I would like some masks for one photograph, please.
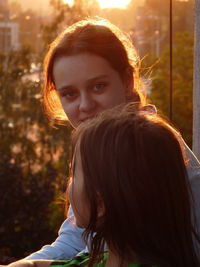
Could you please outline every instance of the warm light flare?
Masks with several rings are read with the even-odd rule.
[[[64,3],[70,5],[68,6],[72,6],[74,2],[73,0],[63,0]]]
[[[98,0],[99,3],[101,8],[118,8],[125,9],[126,7],[130,1],[131,0]]]
[[[96,0],[98,1],[100,6],[102,9],[105,8],[118,8],[125,9],[128,4],[131,1],[129,0]],[[63,0],[63,2],[71,6],[73,5],[74,1],[72,0]]]

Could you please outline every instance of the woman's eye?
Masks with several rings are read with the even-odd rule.
[[[104,83],[97,83],[99,84],[95,84],[93,88],[94,91],[98,92],[105,88],[106,84]]]
[[[61,91],[61,95],[60,93],[61,97],[62,97],[66,98],[70,100],[75,98],[77,96],[77,92],[73,91],[63,91],[62,93]]]

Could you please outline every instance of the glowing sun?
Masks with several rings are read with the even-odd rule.
[[[64,3],[70,5],[68,6],[72,6],[74,1],[72,0],[63,0]]]
[[[127,5],[130,1],[131,0],[98,0],[99,3],[101,8],[118,8],[125,9]]]
[[[127,5],[130,1],[131,0],[96,0],[98,1],[101,8],[118,8],[125,9]],[[63,0],[63,2],[69,4],[71,7],[73,4],[73,0]]]

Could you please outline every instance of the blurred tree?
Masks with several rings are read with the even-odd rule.
[[[190,27],[193,21],[193,9],[194,3],[192,0],[184,1],[179,0],[175,0],[174,2],[173,0],[173,11],[174,27],[175,31],[178,30],[183,29],[184,31],[188,30],[188,26]],[[163,0],[161,6],[159,0],[146,0],[145,3],[146,7],[149,11],[152,14],[156,15],[160,17],[164,16],[165,17],[169,17],[169,0]],[[190,17],[188,19],[187,15],[188,16]]]
[[[34,175],[31,174],[27,175],[22,172],[21,166],[1,161],[0,164],[0,180],[1,196],[0,211],[1,209],[0,218],[0,231],[1,235],[0,244],[0,251],[7,249],[7,255],[0,253],[1,254],[0,258],[1,262],[6,263],[12,260],[25,256],[29,252],[38,249],[43,244],[44,240],[47,242],[51,242],[54,237],[55,239],[55,229],[52,230],[49,224],[49,220],[51,216],[51,208],[49,204],[54,198],[54,188],[52,179],[54,178],[57,173],[51,173],[56,171],[48,166],[47,172],[45,173],[40,172]],[[11,260],[8,256],[12,256]]]
[[[169,14],[169,8],[167,8],[169,5],[169,0],[164,0],[162,1],[162,5],[160,5],[160,1],[158,0],[146,0],[145,5],[146,3],[147,8],[151,10],[151,13],[154,13],[155,15],[164,16],[168,16]]]
[[[22,12],[22,6],[19,2],[15,1],[11,1],[13,2],[9,2],[9,8],[11,15],[13,15],[18,14]]]
[[[21,258],[33,251],[40,248],[41,245],[53,241],[57,234],[57,230],[64,218],[64,202],[62,202],[60,211],[55,202],[65,191],[66,183],[68,152],[70,127],[57,127],[60,129],[51,128],[42,113],[41,100],[40,92],[41,88],[39,80],[30,80],[33,71],[32,67],[33,63],[33,52],[30,47],[24,46],[20,51],[14,52],[13,51],[6,55],[0,55],[0,156],[0,193],[1,197],[0,210],[0,232],[1,236],[0,241],[0,263],[7,263],[15,259]]]
[[[185,32],[181,33],[178,33],[175,38],[175,44],[173,51],[173,123],[181,132],[183,136],[187,143],[191,146],[192,140],[192,99],[193,77],[193,35],[189,33]],[[153,67],[153,71],[152,76],[153,77],[150,92],[150,97],[152,101],[157,107],[161,113],[168,117],[169,111],[169,49],[170,48],[166,47],[161,55],[161,57],[157,64]],[[157,58],[154,57],[144,60],[144,65],[148,64],[149,65],[153,64]]]
[[[142,57],[150,53],[156,53],[157,57],[160,56],[160,52],[164,47],[167,42],[169,42],[169,0],[163,0],[161,5],[159,0],[145,0],[145,5],[139,8],[137,12],[136,22],[135,26],[138,33],[139,31],[138,40],[139,44],[138,48]],[[183,1],[175,0],[173,2],[173,36],[174,38],[177,32],[189,32],[193,33],[193,24],[194,20],[193,12],[194,0]]]
[[[183,1],[177,0],[174,2],[173,11],[173,28],[174,32],[183,32],[187,31],[193,33],[194,29],[194,2],[193,0]]]

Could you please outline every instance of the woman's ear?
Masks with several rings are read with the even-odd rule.
[[[97,193],[97,213],[98,219],[102,218],[104,216],[105,212],[105,206],[103,201],[99,193]]]

